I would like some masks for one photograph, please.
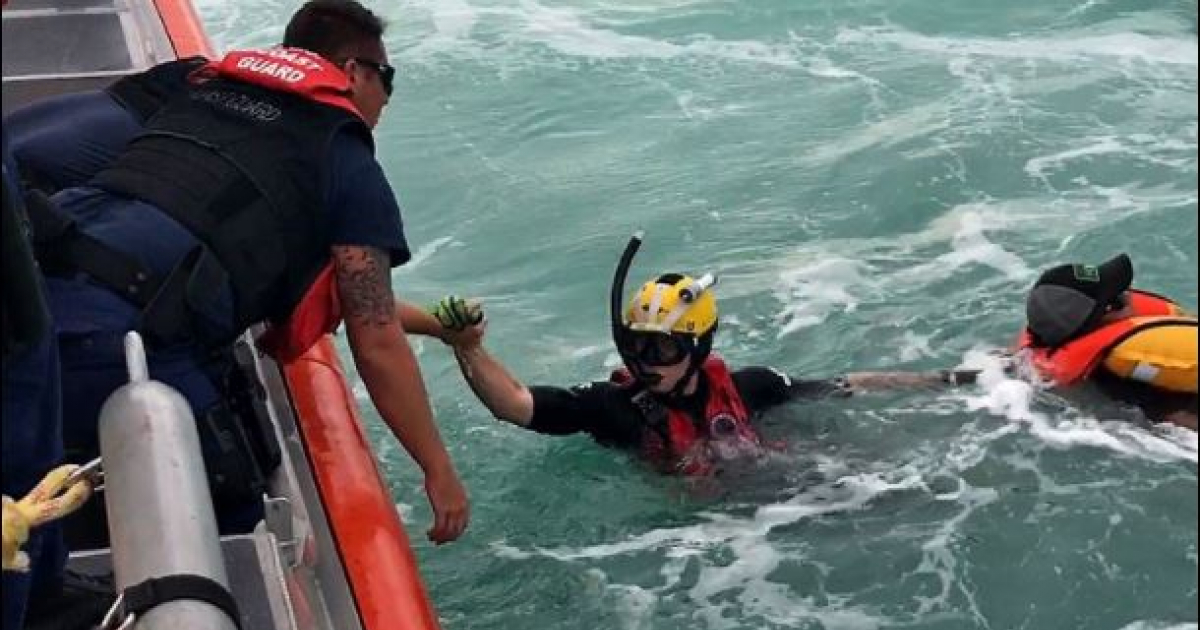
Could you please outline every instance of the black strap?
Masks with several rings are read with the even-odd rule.
[[[194,269],[203,252],[202,247],[194,247],[159,285],[159,289],[150,301],[142,306],[142,312],[137,324],[138,331],[144,335],[151,346],[164,347],[185,341],[193,336],[192,318],[186,295],[188,284]]]
[[[47,276],[60,276],[83,272],[107,288],[119,294],[140,308],[145,308],[158,291],[162,280],[132,257],[111,247],[79,230],[71,216],[60,210],[41,191],[30,191],[25,197],[38,260]]]
[[[641,417],[643,425],[651,430],[661,438],[666,449],[673,452],[673,446],[671,442],[669,430],[669,417],[668,410],[648,390],[642,390],[633,396],[631,400]]]
[[[191,574],[177,574],[156,578],[152,578],[125,589],[123,593],[122,616],[132,615],[139,616],[161,604],[181,600],[193,600],[205,602],[219,609],[226,614],[238,630],[242,628],[241,619],[235,599],[228,589],[214,580],[203,576]]]
[[[132,256],[110,246],[80,230],[72,216],[58,208],[50,199],[40,192],[32,192],[26,196],[37,259],[45,275],[62,277],[83,273],[102,286],[119,295],[142,311],[137,327],[151,346],[163,347],[197,338],[188,303],[204,303],[207,299],[201,294],[195,302],[188,299],[189,286],[198,285],[195,292],[216,291],[221,281],[192,283],[193,273],[204,259],[205,250],[201,247],[194,248],[164,278],[155,273]],[[205,280],[214,275],[209,273]]]

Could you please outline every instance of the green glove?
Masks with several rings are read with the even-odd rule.
[[[483,312],[482,307],[478,302],[466,300],[458,296],[450,295],[443,298],[430,308],[429,312],[436,318],[443,327],[449,330],[459,331],[478,324],[483,321]]]

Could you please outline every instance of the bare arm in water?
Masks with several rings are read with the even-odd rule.
[[[1178,410],[1173,412],[1166,414],[1163,419],[1168,422],[1193,430],[1197,430],[1197,413],[1186,410]]]
[[[976,370],[942,370],[933,372],[860,372],[847,374],[844,378],[846,385],[855,390],[872,390],[918,388],[965,385],[974,384],[980,372]]]

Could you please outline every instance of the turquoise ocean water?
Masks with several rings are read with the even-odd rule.
[[[400,73],[396,97],[377,133],[380,155],[401,201],[415,260],[394,274],[399,295],[423,303],[450,291],[484,298],[491,322],[489,346],[528,383],[566,384],[602,377],[617,363],[605,328],[608,280],[624,241],[638,227],[648,233],[634,281],[668,270],[718,273],[722,320],[718,348],[735,364],[768,364],[810,378],[858,370],[988,365],[986,351],[1008,344],[1022,317],[1022,295],[1041,268],[1071,259],[1098,262],[1121,250],[1134,256],[1138,284],[1197,307],[1197,21],[1195,0],[1010,0],[1006,2],[614,0],[407,0],[373,5],[392,22],[386,42]],[[473,525],[462,542],[436,549],[419,539],[429,519],[418,472],[376,420],[371,428],[396,500],[411,528],[427,582],[447,630],[905,629],[1150,630],[1197,628],[1197,442],[1195,434],[1119,423],[1112,408],[1074,404],[990,372],[984,386],[945,392],[899,393],[782,408],[768,416],[766,433],[792,444],[779,460],[701,491],[646,472],[627,457],[577,438],[551,439],[497,424],[472,397],[440,343],[415,341],[439,422],[473,498]],[[275,43],[297,2],[198,0],[197,7],[220,48]]]

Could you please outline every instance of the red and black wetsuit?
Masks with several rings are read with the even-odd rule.
[[[648,417],[644,406],[635,401],[645,390],[636,384],[624,385],[609,381],[599,381],[567,388],[544,386],[530,387],[534,403],[533,415],[527,428],[543,434],[560,435],[587,433],[602,445],[645,453],[654,451],[665,440],[662,428],[670,411],[682,412],[695,419],[705,418],[708,414],[710,385],[702,375],[697,391],[691,396],[675,400],[654,397],[663,406],[663,418]],[[751,419],[772,407],[797,399],[812,399],[849,395],[849,388],[839,380],[796,380],[766,367],[748,367],[730,372],[732,384]]]

